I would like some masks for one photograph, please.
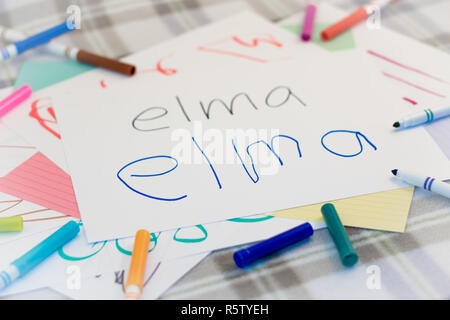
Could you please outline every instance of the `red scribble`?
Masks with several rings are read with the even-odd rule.
[[[252,42],[250,43],[245,42],[236,36],[232,36],[232,39],[237,43],[243,46],[248,47],[256,47],[261,43],[267,43],[276,46],[280,48],[283,47],[282,43],[279,42],[275,40],[275,39],[272,35],[268,35],[268,38],[270,39],[260,38],[252,38]]]
[[[446,96],[436,92],[430,90],[422,87],[413,83],[407,81],[394,75],[384,72],[382,72],[383,75],[390,78],[398,81],[415,88],[427,93],[443,98],[446,98]]]
[[[417,103],[417,102],[413,100],[406,97],[403,97],[403,101],[404,100],[414,105],[418,104]]]
[[[221,54],[226,55],[233,56],[250,60],[263,63],[267,63],[269,61],[262,59],[242,54],[216,49],[209,48],[204,46],[200,46],[199,45],[198,50],[203,51]]]
[[[104,80],[102,80],[101,79],[100,84],[102,88],[106,88],[107,87]]]
[[[422,75],[426,77],[430,78],[442,83],[449,84],[450,84],[450,82],[447,81],[439,78],[435,76],[429,74],[416,68],[411,67],[394,60],[371,50],[367,50],[367,53],[383,60],[393,64],[397,66]]]
[[[226,50],[215,47],[213,47],[222,44],[232,44],[242,46],[248,48],[254,48],[258,47],[263,43],[267,44],[272,45],[279,48],[283,47],[282,43],[276,40],[271,34],[265,36],[265,38],[261,37],[253,37],[250,42],[243,41],[240,37],[234,35],[230,38],[225,39],[214,42],[209,43],[205,45],[198,46],[197,50],[208,52],[225,55],[232,56],[249,60],[262,63],[267,63],[268,60],[256,56],[240,53],[233,50]]]
[[[144,72],[158,72],[162,74],[162,75],[169,76],[173,75],[177,73],[177,70],[172,68],[165,68],[161,65],[163,60],[167,58],[172,56],[172,54],[162,58],[157,62],[156,67],[157,68],[151,69],[146,69],[141,71]]]
[[[31,106],[31,110],[29,114],[30,117],[36,119],[41,126],[46,130],[56,137],[56,138],[61,139],[61,135],[47,125],[50,123],[57,124],[56,117],[53,107],[51,105],[51,99],[48,97],[44,98],[38,99],[32,102]],[[41,114],[44,113],[45,115],[45,111],[50,115],[51,119],[46,118]],[[39,102],[47,100],[47,104],[39,106]]]

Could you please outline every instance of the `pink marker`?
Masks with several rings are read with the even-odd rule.
[[[32,92],[32,88],[28,85],[24,85],[10,95],[4,99],[0,101],[0,117],[1,117],[5,114],[24,101],[30,96]]]
[[[313,30],[315,17],[316,10],[316,6],[313,1],[312,3],[311,1],[306,8],[305,18],[304,19],[303,28],[301,34],[301,39],[306,42],[310,40],[311,39]]]

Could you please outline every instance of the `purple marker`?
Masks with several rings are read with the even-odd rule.
[[[313,1],[312,3],[311,1],[306,8],[305,16],[304,20],[303,27],[301,34],[301,39],[306,42],[310,40],[312,36],[312,31],[313,31],[315,16],[316,10],[316,6]]]

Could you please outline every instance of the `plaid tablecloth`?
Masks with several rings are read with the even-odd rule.
[[[348,269],[341,265],[333,243],[326,229],[318,231],[310,241],[298,248],[281,253],[245,271],[236,268],[232,258],[233,249],[213,253],[167,292],[162,298],[167,299],[350,299],[450,299],[450,200],[416,189],[406,230],[404,234],[372,231],[347,227],[351,239],[360,256],[360,261],[354,268]],[[66,8],[72,4],[79,5],[82,11],[81,32],[63,37],[60,41],[113,57],[120,57],[160,42],[225,16],[250,8],[275,22],[291,15],[305,7],[305,1],[287,0],[253,0],[241,1],[219,0],[107,0],[2,0],[0,4],[0,24],[31,33],[56,24],[67,17]],[[383,26],[393,29],[450,53],[450,0],[402,0],[383,11],[382,19]],[[11,61],[0,63],[0,87],[12,86],[24,59],[55,59],[41,50],[36,50]],[[366,0],[330,0],[327,2],[349,11],[363,4]],[[22,295],[18,298],[59,298],[43,291],[32,295]]]

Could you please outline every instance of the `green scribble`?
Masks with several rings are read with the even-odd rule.
[[[71,256],[65,253],[62,247],[58,249],[58,253],[61,258],[70,261],[79,261],[87,259],[91,257],[92,257],[98,253],[103,249],[107,242],[108,241],[103,241],[103,242],[100,248],[96,251],[89,255],[81,257],[77,257]],[[101,242],[95,242],[92,246],[92,248],[98,244]]]
[[[204,235],[203,237],[199,238],[178,238],[177,235],[180,230],[182,230],[182,228],[178,228],[175,233],[173,239],[173,240],[184,243],[196,243],[201,242],[207,239],[208,235],[208,234],[205,228],[201,225],[197,225],[194,227],[197,227]]]
[[[274,218],[274,216],[262,216],[264,217],[252,218],[240,218],[228,219],[228,221],[242,223],[252,223],[264,221]]]

